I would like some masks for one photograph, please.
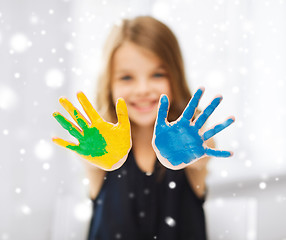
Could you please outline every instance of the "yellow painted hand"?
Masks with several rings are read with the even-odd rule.
[[[76,152],[93,164],[102,169],[109,171],[115,170],[123,165],[131,148],[131,137],[130,124],[128,116],[126,104],[122,98],[118,99],[116,106],[116,110],[118,119],[118,123],[114,124],[104,121],[95,110],[92,105],[83,93],[79,91],[77,97],[85,112],[90,120],[90,122],[81,114],[79,110],[72,105],[70,101],[63,97],[59,100],[61,104],[67,111],[78,125],[77,126],[68,120],[56,111],[53,115],[63,128],[69,131],[72,136],[78,139],[79,144],[72,143],[59,138],[53,138],[53,141],[60,146],[70,149]]]

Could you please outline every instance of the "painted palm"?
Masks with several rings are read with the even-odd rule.
[[[95,110],[92,105],[83,93],[79,92],[77,96],[79,101],[88,117],[89,121],[65,98],[60,98],[60,103],[71,116],[78,125],[77,126],[68,120],[56,111],[53,115],[63,128],[67,130],[70,134],[78,140],[78,144],[72,143],[59,138],[53,138],[53,140],[56,144],[74,151],[90,162],[98,167],[108,171],[114,170],[120,167],[125,161],[131,146],[131,137],[130,124],[126,105],[123,99],[118,99],[116,106],[116,110],[118,119],[118,123],[114,124],[104,121]]]
[[[234,122],[234,117],[231,117],[221,124],[218,124],[201,134],[201,129],[205,122],[222,100],[222,96],[214,98],[214,99],[194,121],[191,120],[194,115],[200,99],[205,89],[199,88],[188,104],[181,116],[175,121],[170,123],[167,121],[167,117],[169,106],[169,101],[166,95],[162,95],[160,99],[160,103],[153,136],[152,144],[158,158],[163,165],[171,169],[179,169],[183,168],[187,165],[192,163],[204,156],[229,157],[233,154],[229,151],[224,151],[207,148],[206,141],[227,127]]]

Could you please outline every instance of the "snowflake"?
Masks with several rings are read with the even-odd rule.
[[[16,79],[20,78],[20,73],[15,73],[14,76]]]
[[[259,182],[259,188],[263,190],[267,187],[267,184],[265,182],[261,182],[260,184]]]
[[[121,237],[122,237],[120,233],[116,233],[115,236],[116,239],[121,239]]]
[[[49,170],[50,168],[50,164],[48,163],[44,163],[42,167],[43,167],[44,170]]]
[[[9,87],[1,85],[0,86],[0,109],[6,110],[10,109],[16,105],[17,101],[17,96],[13,89]]]
[[[176,183],[174,181],[170,181],[172,182],[169,182],[169,187],[170,189],[174,189],[176,187]]]
[[[169,216],[165,218],[165,221],[168,226],[173,227],[176,225],[176,221],[171,217]]]
[[[34,152],[36,156],[40,159],[48,159],[52,156],[53,152],[53,148],[52,145],[43,139],[41,139],[36,145],[34,149]]]
[[[23,155],[27,152],[26,151],[23,147],[21,150],[20,148],[20,154]]]
[[[66,50],[71,51],[75,48],[74,47],[72,43],[68,42],[65,44],[65,46]]]
[[[25,215],[30,215],[31,213],[31,208],[29,206],[25,205],[24,204],[21,208],[22,213]]]
[[[130,194],[129,192],[129,198],[133,199],[135,196],[135,194],[131,192]]]
[[[13,51],[19,53],[25,52],[32,44],[29,40],[27,36],[21,33],[17,33],[13,35],[10,41],[10,45]]]
[[[142,211],[139,213],[139,217],[143,218],[144,216],[145,218],[145,213],[146,212]]]
[[[86,178],[82,179],[83,186],[84,185],[89,185],[90,182],[88,178]]]
[[[226,178],[228,175],[228,171],[226,170],[222,170],[221,173],[221,177]]]
[[[84,222],[89,220],[91,216],[92,212],[90,205],[90,201],[89,200],[87,201],[83,201],[83,202],[76,205],[74,209],[74,216],[75,216],[77,220]]]
[[[144,188],[144,194],[148,195],[150,192],[150,190],[146,188],[145,190]]]
[[[15,191],[15,193],[20,194],[22,191],[22,189],[20,188],[16,188]]]
[[[58,69],[51,69],[46,73],[45,77],[46,85],[49,87],[54,88],[58,88],[62,86],[64,82],[65,78],[63,72]]]
[[[246,160],[245,163],[246,168],[247,167],[251,167],[252,165],[252,161],[250,160]]]
[[[9,130],[8,129],[4,129],[3,132],[4,135],[8,135],[9,134]]]

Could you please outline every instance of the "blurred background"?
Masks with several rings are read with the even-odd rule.
[[[214,159],[209,163],[208,196],[205,206],[209,239],[286,240],[286,158],[285,154],[286,136],[286,106],[286,0],[144,0],[83,0],[37,0],[0,0],[0,152],[0,240],[46,240],[85,239],[91,214],[91,202],[88,197],[88,182],[81,161],[71,153],[52,144],[51,137],[58,136],[69,139],[68,135],[51,116],[54,111],[65,112],[58,102],[59,96],[66,96],[77,106],[75,95],[78,90],[84,91],[90,99],[94,99],[95,81],[99,67],[103,43],[112,25],[119,22],[121,18],[143,15],[152,15],[167,24],[177,35],[183,52],[187,74],[192,91],[201,86],[205,86],[206,91],[201,103],[201,109],[219,92],[225,99],[210,120],[210,125],[222,121],[229,115],[236,115],[236,123],[215,138],[219,149],[233,150],[236,154],[230,159]]]

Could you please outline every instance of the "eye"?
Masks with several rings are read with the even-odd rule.
[[[129,75],[125,75],[119,78],[122,80],[131,80],[133,78]]]
[[[154,72],[153,77],[158,78],[165,77],[165,74],[163,73],[155,73]]]

